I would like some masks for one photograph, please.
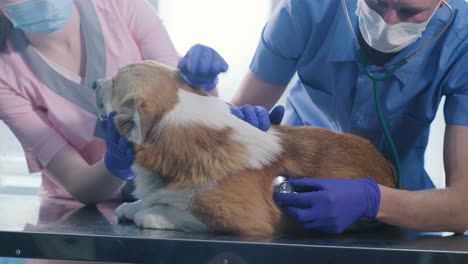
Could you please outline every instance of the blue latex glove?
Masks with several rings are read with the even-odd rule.
[[[260,129],[263,131],[267,131],[270,127],[270,124],[276,125],[280,124],[284,114],[284,107],[280,105],[276,107],[269,113],[264,107],[260,106],[245,105],[240,107],[231,107],[231,113],[239,118]]]
[[[375,219],[380,205],[380,189],[374,180],[370,178],[360,179],[323,179],[301,178],[288,178],[297,193],[274,193],[273,197],[276,203],[281,206],[288,215],[295,219],[306,229],[319,231],[332,234],[339,234],[361,217]]]
[[[215,88],[218,82],[218,73],[225,72],[228,70],[228,65],[224,59],[212,48],[199,44],[192,47],[183,58],[179,61],[178,66],[182,77],[186,83],[193,87],[200,87],[209,92],[214,88]]]
[[[101,121],[101,125],[106,134],[105,140],[107,148],[105,153],[104,160],[105,165],[110,172],[115,176],[127,181],[134,179],[135,175],[131,169],[131,167],[135,160],[135,154],[132,143],[126,140],[126,138],[122,137],[118,131],[115,126],[114,119],[116,112],[111,112],[106,120]]]

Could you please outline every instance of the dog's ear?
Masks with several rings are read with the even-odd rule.
[[[143,98],[139,97],[129,97],[124,100],[120,107],[121,109],[115,118],[116,125],[120,133],[129,141],[133,143],[139,144],[143,143],[145,134],[143,130],[142,119],[142,107],[144,103]]]

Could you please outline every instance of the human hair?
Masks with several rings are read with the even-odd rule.
[[[0,52],[3,52],[6,48],[6,42],[11,31],[12,31],[13,27],[13,26],[9,19],[0,11]]]

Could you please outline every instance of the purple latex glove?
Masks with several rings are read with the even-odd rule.
[[[276,107],[269,113],[264,107],[260,106],[245,105],[240,107],[231,107],[231,113],[241,119],[247,122],[253,126],[258,128],[263,131],[267,131],[270,127],[271,124],[275,125],[279,125],[281,123],[284,113],[284,107],[280,105]]]
[[[200,87],[209,92],[214,88],[215,88],[218,82],[218,73],[225,72],[228,70],[228,65],[224,59],[214,49],[200,44],[196,44],[191,48],[183,58],[179,61],[178,66],[182,77],[186,83],[193,87]]]
[[[120,178],[127,181],[134,179],[135,175],[131,169],[131,167],[135,160],[135,154],[132,143],[126,140],[126,138],[122,137],[118,131],[115,126],[114,119],[116,112],[111,112],[105,120],[101,121],[101,125],[106,134],[105,140],[107,148],[105,153],[104,160],[105,165],[111,174]]]
[[[380,190],[376,182],[372,178],[356,179],[323,179],[301,178],[290,178],[287,180],[293,184],[296,193],[274,193],[273,197],[276,203],[281,206],[287,214],[298,221],[306,229],[319,231],[332,234],[339,234],[361,217],[375,219],[380,205]]]

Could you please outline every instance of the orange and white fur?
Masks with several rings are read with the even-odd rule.
[[[145,228],[168,229],[202,232],[225,232],[246,235],[267,235],[297,230],[295,225],[272,200],[272,182],[275,176],[329,178],[360,178],[370,176],[379,184],[395,188],[394,172],[391,166],[367,140],[351,135],[335,133],[321,128],[307,127],[273,126],[265,133],[231,114],[229,104],[216,97],[209,96],[200,89],[194,89],[186,85],[181,79],[178,71],[155,62],[148,61],[123,67],[113,79],[105,80],[96,91],[97,105],[103,117],[111,111],[116,111],[115,123],[120,133],[135,145],[136,161],[133,168],[137,175],[135,196],[140,200],[133,203],[124,203],[115,210],[119,218],[134,221],[137,225]]]

